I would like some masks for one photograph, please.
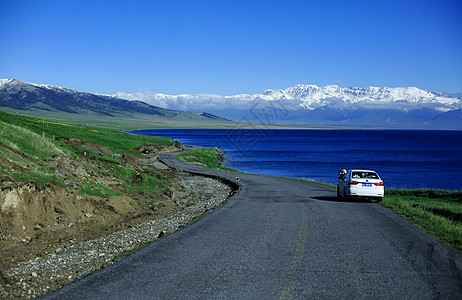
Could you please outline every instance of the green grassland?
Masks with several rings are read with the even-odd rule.
[[[173,144],[173,140],[169,138],[140,135],[123,133],[99,128],[87,127],[11,114],[0,111],[0,180],[13,180],[18,182],[33,181],[40,185],[53,183],[63,186],[63,178],[57,178],[54,166],[49,162],[58,157],[66,157],[73,161],[75,165],[83,165],[90,169],[95,169],[93,178],[85,178],[72,174],[69,180],[74,182],[78,181],[77,187],[81,192],[92,195],[98,195],[106,197],[121,194],[120,192],[112,191],[107,187],[95,183],[95,178],[99,176],[112,176],[124,185],[127,190],[131,191],[161,193],[168,188],[168,180],[157,172],[146,167],[142,169],[124,165],[120,159],[120,155],[124,153],[135,156],[141,155],[137,148],[146,145],[163,145],[168,146]],[[91,151],[83,147],[82,143],[95,144],[105,146],[119,156],[105,155],[97,151]],[[70,140],[79,141],[78,143],[69,143]]]
[[[217,148],[208,148],[205,147],[186,152],[181,153],[175,157],[184,162],[197,164],[208,169],[217,171],[240,172],[233,169],[227,168],[223,166],[219,163],[220,159],[223,155]]]
[[[244,122],[239,122],[223,119],[202,119],[186,118],[170,116],[158,116],[139,113],[118,113],[113,116],[106,116],[90,111],[78,114],[59,111],[34,110],[21,110],[4,107],[0,107],[0,111],[6,112],[20,116],[26,116],[70,124],[75,125],[83,125],[89,127],[97,127],[111,130],[124,131],[143,129],[208,129],[212,128],[217,129],[335,129],[337,128],[300,126],[282,125],[273,125]]]
[[[169,138],[139,135],[130,135],[112,130],[105,129],[104,127],[75,125],[69,122],[59,120],[49,121],[47,119],[30,117],[7,113],[0,111],[0,120],[4,123],[13,124],[40,135],[49,139],[70,138],[80,139],[86,142],[93,143],[97,143],[105,146],[112,150],[133,148],[148,144],[158,143],[163,144],[172,144],[173,140]]]
[[[199,128],[232,128],[236,123],[232,121],[228,121],[223,119],[199,119],[175,117],[171,116],[170,117],[151,115],[139,113],[119,113],[114,116],[105,116],[89,111],[77,114],[58,111],[47,111],[39,110],[35,111],[19,110],[0,106],[0,110],[13,114],[34,117],[39,119],[43,118],[57,122],[61,122],[74,125],[84,125],[88,127],[97,127],[120,131],[124,131],[140,129],[151,129],[190,128],[194,129]]]
[[[462,250],[462,191],[431,190],[429,189],[407,190],[397,189],[386,189],[385,196],[381,205],[390,208],[397,213],[404,217],[409,219],[414,225],[428,232],[444,243],[450,244],[456,248]]]

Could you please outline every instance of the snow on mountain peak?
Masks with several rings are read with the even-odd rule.
[[[15,82],[19,82],[18,80],[14,79],[0,79],[0,87],[4,87],[2,86],[9,84],[14,84]]]
[[[31,83],[25,82],[15,79],[0,79],[0,88],[2,88],[5,86],[13,87],[18,89],[19,88],[23,88],[30,89],[35,87],[51,89],[57,90],[74,91],[72,89],[57,86],[42,84]]]
[[[337,85],[328,85],[321,87],[314,85],[299,84],[285,89],[268,89],[259,94],[242,94],[229,96],[209,95],[191,95],[187,94],[175,95],[168,95],[160,93],[153,93],[139,92],[133,93],[119,92],[111,96],[129,100],[140,100],[158,106],[175,109],[194,109],[200,107],[219,106],[223,108],[247,107],[254,101],[262,100],[269,101],[291,101],[291,105],[310,110],[335,102],[347,105],[357,103],[375,103],[381,105],[405,102],[419,104],[429,104],[436,105],[444,109],[456,109],[461,107],[462,99],[447,96],[441,93],[423,90],[416,87],[381,87],[369,86],[364,88],[354,87],[341,87]],[[7,87],[18,89],[24,87],[28,89],[40,88],[53,89],[69,92],[77,92],[70,89],[50,85],[27,83],[14,79],[0,79],[0,88]]]
[[[365,88],[353,87],[342,88],[337,85],[329,85],[322,87],[311,85],[300,84],[284,89],[268,89],[258,94],[243,94],[227,96],[211,95],[169,95],[158,93],[139,93],[128,94],[124,92],[119,92],[113,96],[129,100],[141,100],[156,106],[173,109],[185,109],[194,110],[199,109],[206,110],[211,108],[230,109],[250,109],[255,103],[255,101],[283,101],[284,105],[293,109],[301,108],[311,110],[335,103],[339,105],[352,105],[358,103],[378,105],[402,105],[403,103],[416,104],[427,104],[438,107],[442,110],[451,110],[459,108],[462,101],[457,98],[447,96],[441,93],[427,91],[414,87],[399,87],[395,88],[370,86]]]
[[[351,87],[343,88],[336,85],[328,85],[324,87],[319,87],[315,85],[302,85],[300,84],[293,87],[288,88],[284,90],[266,90],[262,93],[260,98],[267,100],[274,100],[297,99],[302,101],[306,106],[315,103],[319,103],[325,100],[330,100],[335,99],[353,103],[361,101],[386,102],[404,101],[420,103],[436,103],[453,104],[461,101],[457,98],[452,98],[439,93],[423,90],[416,87],[400,87],[396,88],[384,87],[377,87],[371,86],[364,88]]]

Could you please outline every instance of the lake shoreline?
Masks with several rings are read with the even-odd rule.
[[[222,149],[224,154],[228,156],[227,167],[248,173],[300,178],[333,184],[337,183],[338,170],[342,168],[349,169],[357,168],[375,170],[386,184],[386,188],[409,189],[427,188],[449,190],[459,190],[462,186],[461,172],[462,168],[462,133],[457,131],[385,130],[243,130],[204,129],[196,130],[187,129],[178,130],[170,129],[166,130],[148,130],[138,131],[134,133],[170,137],[182,143]],[[435,176],[445,180],[434,180]]]
[[[406,219],[415,226],[425,231],[444,244],[455,249],[458,254],[462,256],[462,190],[452,191],[433,189],[394,189],[390,188],[385,190],[383,202],[376,204],[393,210],[397,214]],[[228,169],[220,167],[213,163],[213,152],[216,156],[215,158],[218,163],[221,152],[217,149],[203,147],[190,151],[188,164],[211,170],[228,171]],[[352,200],[337,199],[338,202],[365,202],[365,200]],[[331,184],[314,181],[308,181],[310,182],[336,188],[336,186]],[[205,159],[201,154],[206,152],[210,155]],[[288,179],[307,181],[303,179],[295,178],[289,178]],[[184,156],[188,153],[181,153],[176,156]],[[286,178],[282,176],[270,176],[273,177]],[[197,158],[196,162],[191,158]],[[261,176],[269,176],[267,175],[258,175]]]

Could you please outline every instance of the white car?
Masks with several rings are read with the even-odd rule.
[[[345,174],[338,177],[339,181],[337,187],[337,196],[338,200],[356,197],[359,198],[372,198],[377,200],[377,202],[381,202],[383,198],[384,194],[384,184],[377,173],[372,170],[362,170],[359,169],[355,170],[350,170]]]

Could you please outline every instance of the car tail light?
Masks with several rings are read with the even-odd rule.
[[[373,183],[377,186],[384,186],[384,183],[382,182]]]
[[[351,185],[356,185],[360,183],[356,181],[355,181],[349,181],[350,186]]]

